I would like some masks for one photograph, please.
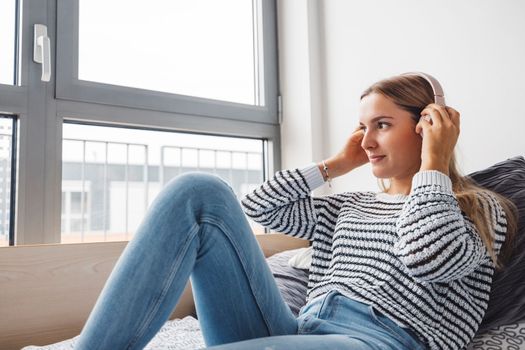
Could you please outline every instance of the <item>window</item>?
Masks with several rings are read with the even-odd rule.
[[[14,231],[11,222],[14,222],[13,218],[14,212],[14,184],[16,184],[14,173],[15,167],[13,166],[14,162],[13,151],[16,143],[13,129],[16,129],[15,120],[8,116],[4,116],[0,115],[0,246],[14,245]]]
[[[15,54],[16,50],[15,46],[16,42],[16,24],[17,20],[16,11],[16,0],[2,0],[0,3],[0,84],[7,84],[11,85],[15,83],[15,62],[16,56]]]
[[[65,123],[63,128],[62,185],[62,242],[83,242],[125,240],[130,239],[140,223],[148,207],[164,185],[177,175],[190,171],[203,171],[218,175],[228,182],[238,197],[242,197],[264,180],[264,140],[202,135],[182,133]],[[255,232],[264,233],[263,229],[254,222],[250,222]]]
[[[181,171],[200,167],[229,177],[228,171],[221,164],[231,162],[235,190],[240,194],[261,182],[266,174],[274,172],[280,166],[277,75],[276,12],[275,0],[184,0],[143,2],[86,0],[46,0],[32,1],[6,0],[0,2],[0,112],[12,129],[4,129],[3,144],[10,143],[9,152],[3,152],[5,166],[0,188],[4,188],[0,201],[0,244],[14,245],[127,239],[161,185]],[[257,155],[245,154],[247,149],[222,149],[221,142],[200,141],[190,145],[168,142],[154,148],[146,136],[118,139],[130,130],[169,134],[177,141],[188,135],[199,137],[207,135],[257,143]],[[111,137],[95,138],[89,133],[70,133],[73,127],[97,128],[100,137],[107,128],[113,130]],[[49,65],[35,62],[33,48],[39,44]],[[48,29],[39,40],[35,35],[35,23]],[[49,82],[42,67],[50,67]],[[258,170],[248,168],[255,162],[259,163]],[[236,163],[250,169],[246,173]]]
[[[91,194],[91,181],[75,181],[63,180],[62,185],[62,232],[68,232],[68,236],[62,237],[62,243],[74,243],[87,241],[84,237],[84,233],[87,232],[90,226],[91,212],[92,205],[90,200]]]
[[[116,85],[254,105],[261,105],[259,89],[256,79],[259,52],[253,48],[257,43],[254,35],[253,2],[245,0],[208,0],[174,1],[152,0],[145,2],[131,2],[127,0],[81,0],[79,8],[79,61],[78,78],[83,80]]]
[[[63,28],[65,36],[57,38],[63,44],[57,47],[57,98],[212,117],[258,122],[277,123],[277,66],[275,2],[266,0],[193,0],[133,2],[122,0],[114,0],[109,3],[101,0],[75,0],[59,2],[58,13],[59,28]],[[78,33],[77,37],[69,33]]]
[[[23,107],[27,100],[18,85],[18,78],[19,62],[18,45],[19,35],[18,28],[19,19],[17,6],[19,2],[15,0],[0,1],[0,246],[15,245],[15,205],[16,189],[17,131],[17,114]]]

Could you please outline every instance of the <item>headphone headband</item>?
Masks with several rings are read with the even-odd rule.
[[[422,72],[407,72],[400,75],[414,75],[422,77],[426,79],[432,87],[434,95],[434,102],[439,105],[444,106],[445,106],[445,102],[443,90],[440,84],[437,79],[430,75]]]

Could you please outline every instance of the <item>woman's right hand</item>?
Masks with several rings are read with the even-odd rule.
[[[356,168],[369,162],[369,159],[364,149],[361,147],[362,139],[364,135],[364,131],[359,125],[352,133],[341,151],[327,160],[325,162],[328,168],[328,172],[331,179],[345,174]],[[320,164],[320,169],[322,170],[322,164]]]

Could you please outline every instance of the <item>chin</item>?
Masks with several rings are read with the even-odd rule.
[[[391,178],[392,176],[385,171],[381,169],[378,169],[373,167],[372,170],[372,174],[373,172],[374,177],[378,178],[387,179]]]

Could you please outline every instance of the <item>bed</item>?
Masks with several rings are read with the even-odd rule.
[[[514,252],[505,269],[497,272],[494,277],[489,306],[478,333],[465,350],[525,349],[525,283],[522,279],[525,275],[525,158],[521,155],[496,164],[486,169],[468,175],[479,184],[511,199],[517,206],[519,213],[518,230],[514,244]],[[308,248],[298,248],[283,251],[268,257],[267,261],[275,277],[278,286],[285,300],[294,314],[298,313],[305,300],[307,288],[308,269],[301,261],[301,257],[305,256]],[[167,321],[163,327],[145,349],[197,349],[205,347],[198,321],[193,314],[185,317]],[[26,346],[22,350],[57,350],[74,349],[75,338],[45,346]]]
[[[268,258],[267,260],[285,300],[289,304],[291,311],[297,314],[302,305],[301,301],[305,297],[307,288],[307,269],[298,269],[289,265],[289,260],[298,254],[304,253],[305,247],[278,253]],[[181,319],[169,320],[152,340],[145,349],[150,350],[180,350],[201,349],[205,346],[198,320],[193,316],[187,316]],[[466,349],[473,350],[525,349],[525,321],[492,328],[476,336],[472,343]],[[43,347],[35,346],[24,347],[23,350],[73,350],[77,337]]]

